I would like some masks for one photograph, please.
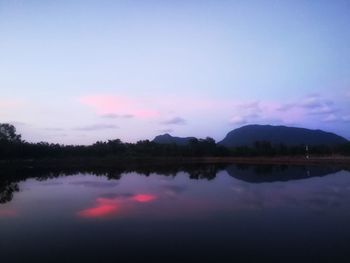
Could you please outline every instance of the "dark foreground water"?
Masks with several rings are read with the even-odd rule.
[[[202,166],[180,169],[166,169],[129,172],[61,173],[37,172],[31,170],[30,174],[2,175],[0,182],[0,262],[8,263],[15,262],[350,262],[350,172],[335,168],[263,166],[231,166],[226,167]]]

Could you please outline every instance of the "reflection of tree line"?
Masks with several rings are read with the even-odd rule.
[[[39,181],[42,181],[55,178],[79,174],[91,174],[97,176],[102,176],[112,180],[120,180],[123,174],[134,173],[145,176],[149,176],[152,174],[157,174],[165,176],[171,176],[175,177],[179,172],[184,172],[188,174],[190,179],[204,179],[211,180],[215,178],[218,171],[225,169],[225,165],[215,164],[195,164],[173,165],[169,164],[163,165],[144,165],[132,166],[128,165],[123,167],[109,168],[100,168],[96,167],[87,169],[76,168],[58,169],[50,168],[34,169],[28,168],[13,169],[11,166],[1,170],[3,174],[0,177],[0,203],[5,203],[11,201],[14,193],[19,191],[18,183],[29,178],[34,178]]]
[[[12,200],[14,193],[19,191],[19,188],[17,183],[11,182],[0,182],[0,203],[4,203],[9,202]]]
[[[10,167],[1,170],[3,174],[0,177],[0,203],[5,203],[11,201],[15,192],[19,191],[18,183],[29,178],[34,178],[40,181],[61,177],[79,174],[91,174],[97,176],[102,176],[112,180],[119,180],[125,174],[130,173],[134,173],[145,176],[149,176],[152,174],[156,174],[175,177],[180,171],[188,174],[190,179],[203,179],[210,180],[214,179],[219,171],[226,170],[230,176],[242,181],[253,183],[284,181],[303,179],[311,177],[318,177],[327,175],[338,171],[342,168],[338,167],[310,166],[312,167],[302,166],[274,165],[267,165],[263,164],[259,165],[240,164],[236,165],[216,164],[191,164],[175,165],[167,164],[130,166],[130,163],[128,166],[113,168],[101,168],[95,167],[86,169],[76,168],[58,169],[48,168],[36,169],[26,168],[14,169]]]

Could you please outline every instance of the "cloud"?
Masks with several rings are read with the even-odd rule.
[[[158,117],[159,113],[155,110],[149,108],[145,106],[145,102],[139,99],[132,99],[125,97],[110,95],[92,95],[88,96],[84,96],[78,99],[81,103],[88,106],[94,109],[96,113],[103,116],[103,115],[111,117],[122,116],[132,116],[140,118],[151,118]]]
[[[283,111],[281,112],[285,111],[288,111],[292,109],[297,105],[292,103],[286,103],[288,104],[283,104],[279,105],[276,109],[278,111]]]
[[[24,122],[14,121],[9,123],[16,127],[17,126],[30,126],[30,124]]]
[[[307,108],[316,108],[321,106],[322,104],[320,100],[320,96],[318,95],[313,95],[305,98],[301,101],[299,105],[302,107]]]
[[[6,116],[10,113],[14,112],[14,111],[19,109],[22,108],[25,103],[23,101],[12,99],[1,99],[0,97],[0,117],[2,117]]]
[[[300,99],[299,101],[282,103],[274,101],[254,101],[234,104],[231,109],[234,113],[229,120],[230,124],[237,125],[244,125],[250,123],[261,123],[288,124],[299,125],[307,120],[316,119],[320,121],[328,122],[340,120],[335,113],[339,110],[332,101],[324,99],[318,94],[313,94]]]
[[[0,108],[15,108],[24,104],[24,102],[19,100],[5,99],[1,99],[0,102]]]
[[[175,130],[171,129],[163,129],[159,131],[162,133],[171,133]]]
[[[283,123],[288,124],[293,123],[293,125],[299,125],[308,121],[317,121],[330,122],[342,120],[335,114],[340,111],[340,110],[334,102],[328,99],[323,98],[320,94],[313,94],[302,98],[298,101],[283,103],[261,103],[260,109],[259,113],[262,118],[268,119],[269,117],[273,119],[279,119]]]
[[[186,120],[180,117],[176,117],[160,122],[161,124],[170,125],[185,125],[187,123]]]
[[[347,116],[343,116],[341,119],[345,122],[350,122],[350,115],[345,115]]]
[[[260,107],[260,101],[250,101],[252,102],[239,103],[235,106],[238,106],[236,107],[242,110],[255,111],[259,109]]]
[[[50,127],[48,128],[43,128],[43,130],[50,131],[63,131],[66,129],[60,128]]]
[[[129,119],[134,117],[134,115],[130,114],[122,114],[108,113],[110,114],[105,114],[101,115],[102,118],[113,119],[121,119],[119,118]]]
[[[258,114],[262,112],[262,106],[261,102],[257,101],[253,101],[251,102],[240,103],[233,105],[232,111],[235,112],[231,117],[229,120],[229,123],[235,125],[242,125],[246,124],[250,122],[255,122],[262,117]]]
[[[312,95],[311,95],[304,98],[299,102],[281,104],[275,109],[278,111],[283,111],[281,112],[295,110],[303,111],[304,114],[329,114],[338,111],[338,109],[337,109],[332,101],[323,99],[320,95],[316,94]]]
[[[335,112],[339,109],[337,109],[332,101],[323,99],[320,95],[313,95],[305,98],[298,104],[294,106],[299,107],[305,109],[307,114],[330,114]]]
[[[246,117],[242,116],[233,116],[229,121],[231,124],[236,125],[243,125],[248,123],[248,121]]]
[[[325,122],[333,122],[338,120],[338,117],[334,114],[330,114],[326,116],[323,120]]]
[[[99,130],[114,129],[118,129],[119,127],[115,125],[107,124],[96,124],[92,125],[86,126],[74,128],[74,130],[81,131],[94,131]]]

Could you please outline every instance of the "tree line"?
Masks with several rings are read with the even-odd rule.
[[[244,146],[229,148],[216,144],[215,140],[209,137],[202,139],[191,139],[187,145],[167,144],[160,144],[147,140],[142,140],[135,143],[125,143],[118,139],[103,141],[98,141],[91,145],[71,145],[51,144],[46,142],[32,143],[27,142],[21,139],[21,135],[16,133],[16,128],[10,124],[0,124],[0,159],[19,159],[44,158],[90,157],[103,157],[110,156],[133,157],[190,157],[215,156],[219,157],[224,156],[241,156],[245,157],[262,156],[300,156],[306,154],[306,150],[305,145],[288,146],[284,144],[272,144],[266,141],[257,141],[251,146]],[[310,155],[330,155],[335,154],[350,155],[350,143],[335,146],[319,145],[309,147],[308,151]]]

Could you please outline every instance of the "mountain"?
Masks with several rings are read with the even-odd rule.
[[[231,131],[226,136],[223,140],[217,144],[228,147],[245,146],[251,146],[257,141],[268,141],[273,144],[277,144],[282,143],[286,145],[298,145],[302,144],[315,145],[335,145],[349,142],[346,139],[333,133],[326,132],[321,130],[312,130],[303,128],[289,127],[283,126],[261,125],[247,125]]]
[[[159,135],[155,137],[152,141],[156,143],[163,144],[172,144],[174,143],[178,145],[184,145],[188,144],[191,139],[195,139],[195,137],[174,137],[168,134],[162,134],[164,135]]]

